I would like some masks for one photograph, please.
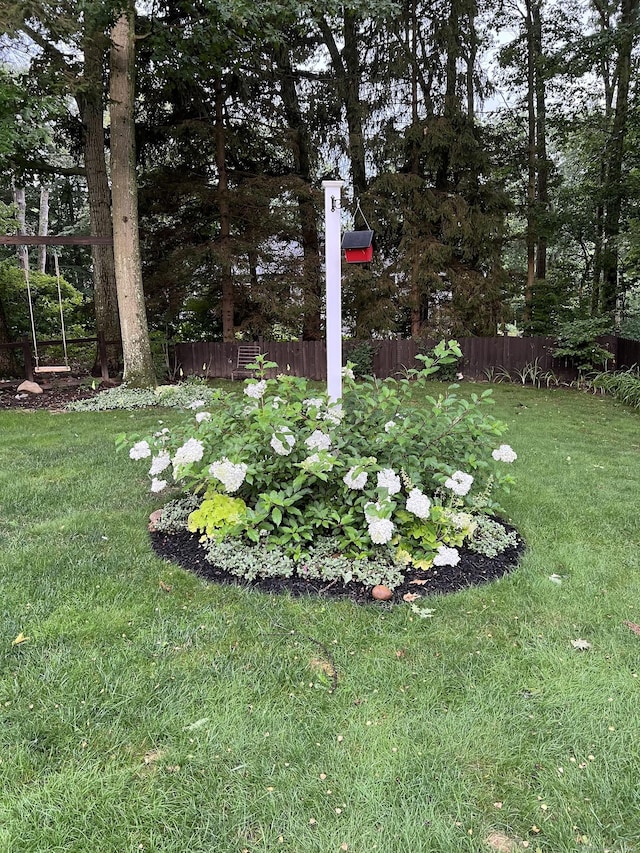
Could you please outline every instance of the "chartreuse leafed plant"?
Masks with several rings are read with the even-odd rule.
[[[512,482],[503,465],[517,459],[513,449],[499,442],[506,426],[486,412],[491,392],[462,397],[456,384],[436,396],[429,393],[429,377],[461,356],[457,342],[440,343],[431,355],[419,356],[423,368],[411,372],[411,379],[355,382],[351,370],[345,369],[345,394],[338,405],[322,395],[311,396],[305,379],[284,375],[268,380],[265,374],[277,366],[261,357],[256,364],[257,377],[246,380],[242,396],[217,392],[210,405],[195,402],[183,423],[148,436],[119,436],[119,446],[130,446],[129,455],[148,464],[152,493],[163,492],[172,480],[184,486],[186,493],[199,496],[199,505],[184,516],[189,531],[201,533],[212,563],[228,565],[233,549],[251,543],[265,553],[275,551],[273,560],[261,559],[266,573],[308,573],[317,549],[327,537],[333,550],[353,562],[354,570],[333,568],[345,580],[401,582],[399,567],[411,564],[420,567],[456,565],[460,558],[458,548],[472,536],[482,515],[496,511],[495,492]],[[177,506],[170,502],[165,511],[175,520]],[[243,574],[242,566],[233,565],[233,573]],[[253,567],[243,576],[256,576]]]

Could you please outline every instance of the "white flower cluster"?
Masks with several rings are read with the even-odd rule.
[[[319,415],[320,418],[329,422],[335,425],[339,425],[344,417],[344,411],[340,405],[336,405],[332,406],[329,406],[325,412],[321,415]]]
[[[373,503],[369,502],[364,507],[365,518],[368,525],[368,532],[372,542],[375,544],[385,544],[391,540],[395,527],[392,521],[388,518],[380,517],[381,512],[385,510],[380,502]]]
[[[343,367],[342,370],[342,377],[350,380],[354,380],[355,379],[355,375],[353,369],[348,367]]]
[[[137,460],[151,456],[151,450],[147,441],[143,440],[135,443],[131,448],[129,452],[129,457],[133,460]]]
[[[275,396],[271,401],[271,406],[275,409],[279,409],[280,403],[285,402],[285,400],[279,396]]]
[[[267,383],[266,380],[261,380],[244,386],[244,393],[251,398],[257,400],[261,399],[265,392],[267,387]]]
[[[388,433],[396,426],[396,422],[392,420],[389,421],[384,424],[384,429],[386,433]]]
[[[433,560],[433,566],[454,566],[458,564],[460,560],[460,556],[458,550],[455,548],[451,548],[441,544],[438,548],[438,552]]]
[[[377,479],[377,484],[381,489],[382,487],[387,488],[389,495],[397,494],[401,489],[401,482],[399,476],[389,467],[378,472]]]
[[[445,481],[444,485],[458,496],[465,496],[469,491],[474,480],[473,476],[457,470],[452,476]]]
[[[292,449],[295,444],[295,438],[291,431],[288,427],[284,426],[279,429],[277,433],[273,434],[271,439],[270,444],[273,449],[278,455],[285,456],[290,454]]]
[[[317,453],[313,453],[300,463],[300,466],[303,470],[308,472],[314,469],[318,469],[323,472],[330,472],[333,468],[333,462],[331,458],[323,458]]]
[[[417,488],[413,488],[410,492],[406,502],[406,510],[421,519],[425,519],[429,518],[431,503],[430,499]]]
[[[222,482],[227,493],[232,493],[238,490],[244,481],[248,466],[244,463],[235,464],[231,462],[224,456],[223,459],[215,462],[209,467],[209,473],[214,477]]]
[[[311,408],[321,409],[323,405],[323,400],[319,398],[309,398],[302,401],[305,408],[307,410]]]
[[[508,463],[512,463],[517,459],[517,455],[513,449],[507,444],[503,444],[492,452],[492,456],[494,460]]]
[[[205,411],[201,412],[197,412],[195,416],[196,421],[199,423],[210,421],[212,417],[211,413]]]
[[[205,405],[205,401],[203,400],[197,400],[190,403],[187,407],[188,409],[192,409],[193,410],[204,407]]]
[[[150,489],[152,493],[157,493],[163,490],[167,485],[167,481],[158,479],[159,478],[154,477],[152,481]]]
[[[184,465],[202,460],[204,452],[203,443],[192,437],[182,446],[177,450],[172,461],[174,466]]]
[[[358,470],[358,466],[352,466],[343,478],[343,482],[350,488],[356,490],[361,490],[365,487],[368,477],[367,471],[361,470],[356,476],[355,472]]]
[[[159,440],[164,443],[169,438],[170,432],[168,428],[164,427],[163,429],[154,433],[154,438]],[[162,423],[162,421],[159,422]]]
[[[171,463],[170,455],[168,451],[162,451],[152,458],[151,466],[148,473],[153,477],[167,469]]]
[[[324,450],[329,450],[332,444],[330,436],[327,435],[320,430],[316,430],[305,440],[305,444],[311,449]]]

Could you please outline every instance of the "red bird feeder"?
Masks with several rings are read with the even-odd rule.
[[[366,230],[349,231],[344,233],[342,241],[342,247],[345,252],[345,259],[347,263],[366,263],[371,261],[373,256],[373,239],[374,233],[371,229],[361,209],[359,199],[354,216],[354,221],[359,211],[366,226]]]
[[[370,230],[345,232],[342,241],[342,247],[345,252],[345,258],[347,263],[363,263],[371,261],[373,256],[373,236],[374,232]]]

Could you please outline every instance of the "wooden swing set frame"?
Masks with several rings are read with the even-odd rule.
[[[68,373],[72,370],[68,362],[67,345],[58,260],[58,254],[54,251],[54,264],[57,283],[62,341],[64,356],[64,364],[52,365],[40,365],[30,282],[28,263],[24,267],[25,281],[27,289],[35,365],[32,371],[36,374],[47,374]],[[81,246],[114,245],[111,237],[89,236],[66,236],[0,235],[0,245],[29,246],[59,246],[64,245]]]

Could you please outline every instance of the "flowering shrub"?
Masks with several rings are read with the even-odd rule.
[[[242,396],[217,391],[206,408],[193,405],[182,425],[147,437],[119,437],[132,459],[147,460],[153,491],[161,491],[171,478],[192,493],[203,495],[200,508],[189,516],[189,529],[203,534],[214,543],[249,544],[276,550],[291,559],[302,574],[319,542],[328,537],[342,558],[357,559],[370,562],[386,560],[392,578],[402,564],[453,566],[460,560],[457,549],[473,532],[478,514],[495,511],[494,492],[512,481],[503,466],[517,458],[509,446],[497,442],[507,427],[484,411],[492,401],[490,389],[468,400],[458,395],[456,384],[437,396],[429,393],[428,377],[461,355],[456,342],[438,344],[432,356],[419,356],[423,368],[412,372],[412,379],[354,382],[345,371],[344,395],[339,404],[331,403],[325,395],[310,395],[306,379],[285,375],[269,380],[264,374],[277,366],[260,357],[256,366],[258,378],[247,379]]]

